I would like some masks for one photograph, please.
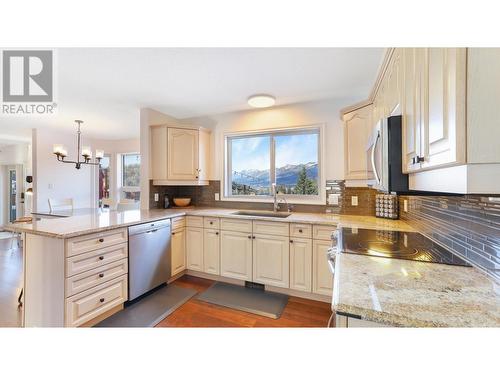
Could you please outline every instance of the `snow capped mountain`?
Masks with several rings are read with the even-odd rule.
[[[288,164],[282,167],[276,168],[276,181],[278,185],[294,186],[297,182],[298,176],[303,167],[305,167],[307,177],[311,179],[317,179],[318,175],[318,166],[316,162],[311,162],[304,164],[294,165]],[[269,169],[262,170],[250,169],[237,172],[233,175],[233,181],[240,184],[256,186],[269,186]]]

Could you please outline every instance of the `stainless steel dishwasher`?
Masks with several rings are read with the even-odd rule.
[[[171,275],[171,219],[167,219],[128,227],[129,245],[129,282],[128,284],[129,292],[128,299],[132,300],[138,297],[160,285],[167,282]]]

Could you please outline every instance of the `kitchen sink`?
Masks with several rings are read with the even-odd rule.
[[[245,210],[241,211],[237,211],[231,214],[234,214],[232,215],[248,216],[265,217],[282,218],[286,218],[291,215],[291,213],[285,212],[262,211],[256,211]]]

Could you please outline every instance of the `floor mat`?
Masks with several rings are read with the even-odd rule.
[[[205,291],[197,296],[196,298],[202,301],[227,307],[275,319],[280,317],[288,301],[288,296],[283,294],[275,293],[253,288],[248,288],[241,286],[219,282],[217,282]]]
[[[155,291],[151,294],[144,297],[117,313],[98,323],[95,327],[153,327],[187,301],[197,293],[196,289],[178,287],[174,285],[169,285]]]

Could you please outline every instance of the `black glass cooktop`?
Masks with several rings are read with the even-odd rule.
[[[410,232],[361,229],[342,228],[341,237],[342,251],[351,253],[388,258],[393,258],[426,262],[465,266],[471,266],[470,264],[452,253],[446,249],[418,233]]]

